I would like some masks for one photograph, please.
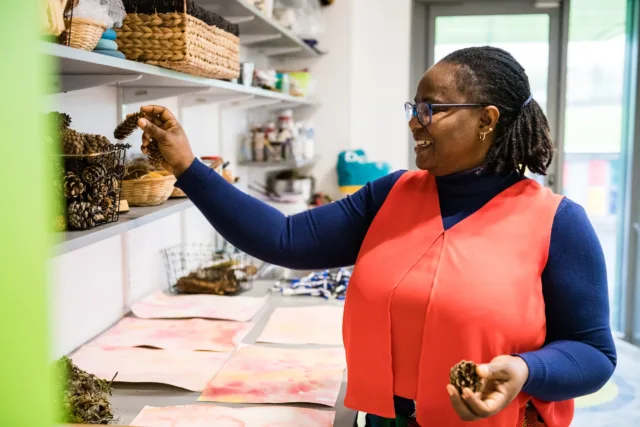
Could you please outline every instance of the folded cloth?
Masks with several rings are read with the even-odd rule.
[[[116,42],[112,40],[104,39],[100,39],[95,49],[96,50],[111,50],[116,51],[118,50],[118,46]]]
[[[105,31],[101,37],[103,39],[112,40],[116,40],[117,35],[114,29],[110,28]]]
[[[113,57],[124,59],[126,59],[126,57],[122,52],[113,50],[103,50],[97,49],[93,52],[97,53]]]

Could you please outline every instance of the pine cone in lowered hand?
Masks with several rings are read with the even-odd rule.
[[[64,197],[74,199],[82,195],[85,191],[85,185],[81,179],[74,172],[68,171],[64,178],[63,191]]]
[[[474,392],[480,391],[482,385],[480,376],[477,373],[477,365],[473,362],[463,360],[450,369],[450,383],[461,393],[464,388],[468,388]]]

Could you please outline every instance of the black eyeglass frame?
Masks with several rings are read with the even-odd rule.
[[[412,117],[416,117],[419,123],[423,126],[427,126],[432,123],[433,109],[436,108],[476,108],[485,107],[492,104],[471,103],[455,104],[442,104],[430,103],[422,102],[417,104],[413,104],[407,101],[404,106],[405,108],[405,112],[407,115],[407,121],[410,121]],[[429,123],[424,123],[422,117],[425,114],[418,114],[418,108],[422,105],[427,106],[429,118]]]

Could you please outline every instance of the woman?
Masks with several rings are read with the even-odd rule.
[[[289,217],[239,191],[194,158],[185,133],[170,112],[161,107],[143,107],[154,123],[141,119],[144,152],[151,137],[157,140],[168,167],[179,177],[177,183],[226,240],[259,259],[296,269],[321,269],[356,264],[346,298],[343,330],[348,367],[346,406],[368,413],[369,425],[412,425],[435,427],[466,425],[469,420],[479,426],[518,427],[525,425],[569,426],[573,415],[573,398],[597,391],[611,377],[617,360],[610,326],[605,264],[601,246],[582,207],[553,193],[524,176],[525,170],[544,175],[552,159],[553,149],[546,117],[532,96],[526,72],[510,54],[497,48],[483,47],[456,51],[428,70],[419,83],[414,103],[406,105],[419,171],[399,171],[369,184],[347,199]],[[461,394],[449,384],[449,369],[462,359],[483,363],[476,369],[484,386],[477,394],[466,388]]]

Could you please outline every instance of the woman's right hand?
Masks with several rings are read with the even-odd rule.
[[[147,154],[147,148],[151,139],[157,141],[161,153],[164,159],[163,167],[178,177],[189,168],[195,158],[190,146],[187,136],[180,124],[174,116],[167,108],[159,106],[144,106],[140,109],[148,118],[141,118],[138,122],[138,126],[143,130],[142,143],[142,149],[143,153]]]

